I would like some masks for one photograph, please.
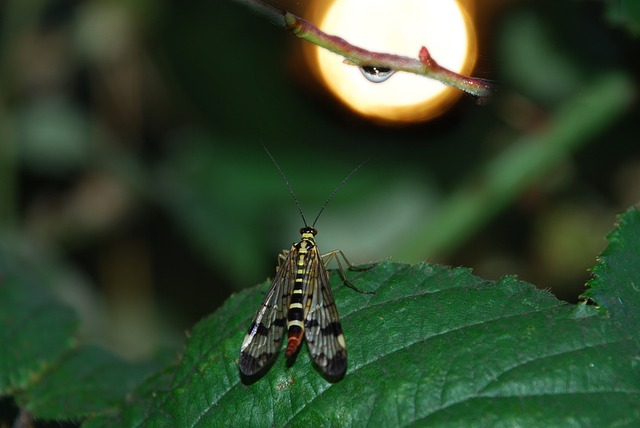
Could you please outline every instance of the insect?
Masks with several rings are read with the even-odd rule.
[[[275,358],[281,346],[285,329],[289,332],[285,354],[290,363],[295,356],[304,337],[307,341],[309,351],[316,365],[324,375],[331,379],[337,379],[343,376],[346,370],[347,362],[346,343],[335,302],[330,287],[326,265],[335,258],[339,267],[338,271],[344,284],[359,292],[371,294],[357,289],[347,279],[340,261],[340,257],[346,262],[349,269],[366,270],[372,266],[366,266],[362,268],[353,266],[339,249],[321,256],[314,238],[317,232],[314,226],[327,204],[342,186],[366,161],[350,172],[336,188],[322,206],[312,225],[308,226],[300,205],[284,173],[272,155],[265,147],[267,153],[284,179],[303,220],[304,226],[300,229],[301,239],[279,255],[275,278],[253,320],[240,349],[239,368],[244,375],[253,376],[269,365]]]

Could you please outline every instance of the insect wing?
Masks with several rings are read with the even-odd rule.
[[[281,345],[286,325],[285,309],[289,305],[291,282],[294,263],[291,251],[286,256],[285,261],[280,267],[264,300],[254,318],[242,344],[240,352],[239,365],[241,372],[248,376],[254,375],[267,365],[276,357]]]
[[[328,376],[336,378],[342,376],[346,369],[347,358],[345,338],[343,334],[338,312],[331,290],[326,269],[316,249],[315,263],[310,273],[309,290],[307,298],[311,300],[305,303],[308,310],[305,320],[305,335],[310,353],[319,369]]]

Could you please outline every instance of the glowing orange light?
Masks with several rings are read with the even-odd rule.
[[[476,59],[476,46],[473,26],[465,11],[456,0],[397,0],[391,1],[369,0],[336,0],[332,2],[320,0],[315,2],[310,17],[323,31],[339,36],[356,45],[369,50],[396,54],[417,58],[421,47],[426,45],[434,59],[444,67],[463,74],[470,74]],[[365,79],[358,68],[344,63],[342,57],[312,45],[308,56],[312,69],[317,69],[321,78],[335,95],[353,110],[377,120],[388,122],[411,122],[424,120],[439,115],[461,95],[460,91],[445,86],[439,82],[420,76],[408,73],[397,73],[382,83],[373,83]]]

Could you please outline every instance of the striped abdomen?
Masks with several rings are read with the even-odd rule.
[[[297,256],[295,278],[287,314],[288,343],[286,349],[286,356],[290,357],[294,355],[298,349],[302,341],[304,334],[305,311],[307,310],[304,306],[305,298],[311,300],[313,290],[309,290],[310,272],[309,266],[311,258],[315,256],[316,247],[312,234],[303,234],[301,241],[294,245],[294,250]]]

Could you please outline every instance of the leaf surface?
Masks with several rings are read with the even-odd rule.
[[[619,225],[607,238],[609,242],[608,246],[599,257],[599,262],[593,270],[594,277],[588,284],[589,288],[583,295],[592,299],[599,305],[607,309],[610,315],[640,340],[640,211],[636,208],[632,208],[619,217]]]
[[[80,343],[78,337],[79,319],[74,310],[61,301],[58,295],[49,288],[49,281],[60,267],[43,256],[36,265],[28,251],[20,251],[7,244],[8,240],[0,242],[0,397],[11,396],[20,407],[39,419],[78,420],[88,416],[113,412],[121,406],[127,394],[149,374],[166,365],[175,354],[161,351],[157,356],[143,363],[131,363],[101,348]]]
[[[53,361],[71,348],[75,342],[74,337],[78,324],[78,319],[74,311],[57,301],[49,290],[35,283],[31,278],[18,274],[6,266],[4,254],[0,251],[0,349],[0,395],[6,394],[26,386],[48,367]]]
[[[283,426],[318,425],[363,426],[448,425],[543,424],[562,425],[579,423],[610,424],[640,421],[640,410],[634,404],[640,397],[640,371],[637,364],[638,345],[632,336],[597,310],[585,304],[571,305],[560,301],[548,293],[510,276],[494,283],[473,276],[469,270],[425,264],[410,266],[387,261],[366,272],[350,273],[350,279],[360,288],[377,291],[375,295],[362,295],[341,285],[336,274],[331,277],[348,344],[349,368],[344,380],[331,384],[315,369],[305,347],[290,368],[281,354],[272,368],[259,379],[241,380],[236,362],[245,331],[269,284],[232,296],[222,308],[195,326],[169,391],[156,400],[150,395],[137,404],[151,411],[139,424],[154,426],[207,427],[212,426]]]

